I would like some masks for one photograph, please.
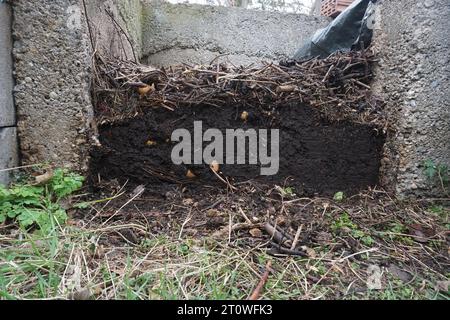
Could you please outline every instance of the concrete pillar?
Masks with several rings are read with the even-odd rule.
[[[68,167],[74,170],[87,170],[88,154],[88,123],[92,113],[92,107],[90,99],[90,76],[91,54],[89,42],[89,35],[84,18],[83,2],[79,0],[41,0],[38,5],[36,1],[22,0],[13,0],[12,5],[14,18],[13,27],[14,45],[13,49],[15,80],[14,94],[17,111],[17,131],[19,139],[22,165],[29,165],[46,162],[55,166]]]
[[[12,73],[12,56],[11,52],[12,48],[11,27],[11,9],[9,4],[1,2],[0,5],[0,184],[7,184],[9,181],[9,172],[1,171],[3,169],[16,166],[18,159],[17,152],[16,125],[13,95],[12,95],[14,83]]]
[[[448,35],[450,28],[450,8],[448,0],[430,0],[424,1],[410,0],[398,1],[380,0],[378,6],[373,43],[378,54],[379,63],[373,85],[374,91],[388,102],[386,110],[395,133],[390,136],[386,144],[386,156],[383,162],[382,178],[384,186],[394,186],[399,196],[425,196],[440,197],[445,195],[438,179],[428,179],[424,172],[423,161],[431,161],[435,164],[450,167],[450,59],[449,55],[450,43]]]

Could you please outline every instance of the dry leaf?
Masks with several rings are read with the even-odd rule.
[[[286,217],[282,216],[280,216],[276,218],[276,225],[280,226],[284,226],[286,223],[287,222]]]
[[[105,249],[103,245],[98,245],[95,249],[94,258],[101,259],[105,256]]]
[[[317,255],[314,249],[310,248],[306,246],[302,246],[301,249],[307,253],[308,257],[312,258],[316,258]]]
[[[229,226],[227,226],[215,231],[212,235],[212,237],[218,239],[222,239],[226,236],[228,235],[229,231]]]
[[[328,243],[332,241],[333,239],[333,235],[327,232],[321,231],[317,234],[316,239],[318,243]]]
[[[82,301],[86,300],[90,300],[92,295],[89,289],[85,288],[84,288],[69,295],[69,299],[72,300],[78,300]]]
[[[220,169],[219,163],[215,160],[211,162],[210,167],[213,171],[217,173],[219,172],[219,167]]]
[[[145,190],[145,186],[143,185],[138,185],[129,196],[131,198],[137,197],[142,194]]]
[[[435,289],[440,292],[448,292],[449,290],[450,285],[450,281],[446,280],[448,281],[438,281],[436,284]]]
[[[208,211],[207,209],[206,216],[209,217],[224,217],[224,216],[228,217],[228,213],[226,211],[222,211],[215,209],[209,209]]]
[[[51,171],[47,172],[46,173],[35,177],[35,183],[38,185],[44,184],[51,180],[53,176],[53,172]]]
[[[251,237],[258,238],[262,238],[263,235],[261,230],[257,228],[253,228],[255,229],[252,229],[248,232],[253,236]]]
[[[186,177],[192,179],[196,177],[196,175],[190,170],[189,169],[186,173]]]
[[[138,87],[138,89],[137,89],[139,94],[141,95],[145,95],[149,92],[153,92],[155,89],[154,85],[153,83],[150,87],[150,85],[142,86],[143,87]]]
[[[276,88],[276,92],[278,93],[285,92],[292,92],[296,90],[297,88],[297,86],[293,85],[285,85],[283,86],[279,86]]]
[[[413,235],[414,236],[414,240],[420,243],[427,243],[429,239],[435,235],[435,231],[432,229],[422,226],[418,224],[413,224],[409,226],[409,234]]]
[[[183,205],[188,206],[193,205],[194,201],[194,200],[190,198],[187,198],[182,200]]]
[[[157,142],[153,140],[149,139],[151,140],[146,141],[146,145],[149,146],[153,146],[157,145]]]
[[[412,280],[413,276],[408,272],[404,270],[393,264],[391,264],[387,269],[391,274],[395,276],[401,280],[405,283],[406,283]]]

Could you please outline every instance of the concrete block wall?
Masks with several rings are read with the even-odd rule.
[[[431,159],[434,163],[450,166],[450,41],[448,34],[450,27],[450,5],[448,0],[427,0],[423,1],[411,0],[398,1],[390,0],[379,1],[375,30],[374,44],[379,56],[379,64],[373,86],[375,92],[388,101],[388,113],[395,131],[386,144],[387,155],[383,162],[383,181],[386,186],[392,186],[400,196],[445,196],[437,181],[429,181],[423,171],[423,162]]]
[[[262,60],[275,61],[291,58],[300,45],[310,37],[318,29],[325,27],[331,20],[325,17],[251,10],[233,7],[209,6],[190,4],[173,4],[148,0],[142,3],[142,62],[158,66],[165,66],[182,63],[201,64],[207,64],[220,55],[224,55],[220,60],[227,60],[236,65],[244,65],[258,62]]]
[[[18,157],[16,131],[15,127],[16,123],[13,94],[14,81],[12,72],[13,68],[12,57],[12,43],[11,30],[12,16],[10,4],[0,2],[0,180],[0,184],[7,184],[10,179],[10,171],[1,171],[7,168],[15,167],[18,161]]]
[[[14,0],[12,4],[14,17],[13,23],[15,75],[16,84],[14,90],[17,112],[17,123],[22,163],[24,165],[44,163],[81,170],[87,170],[89,121],[92,116],[92,107],[90,99],[90,74],[91,59],[89,43],[89,35],[84,18],[83,4],[81,0],[40,0],[39,2],[26,0]]]

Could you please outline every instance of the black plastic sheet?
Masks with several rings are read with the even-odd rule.
[[[353,49],[359,49],[363,47],[367,47],[371,42],[373,31],[373,24],[375,12],[375,6],[376,0],[356,0],[334,20],[325,28],[317,31],[312,38],[307,41],[295,54],[293,60],[301,60],[316,57],[324,58],[337,51],[349,51]]]

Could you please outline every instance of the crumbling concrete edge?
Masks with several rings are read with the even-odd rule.
[[[14,82],[13,75],[12,46],[12,13],[10,5],[5,2],[0,2],[0,184],[7,185],[11,179],[11,171],[5,171],[3,170],[17,166],[18,162],[18,152],[16,122],[13,93]]]

